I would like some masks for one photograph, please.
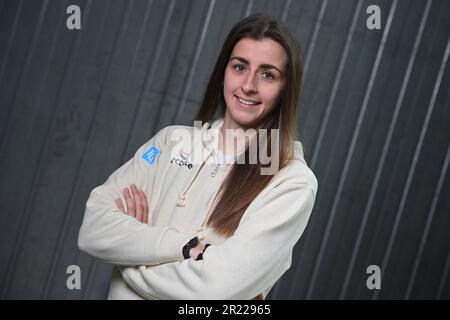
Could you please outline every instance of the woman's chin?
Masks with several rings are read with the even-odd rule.
[[[253,113],[239,111],[235,113],[234,121],[240,125],[244,127],[248,127],[253,125],[257,120],[258,118],[257,114]]]

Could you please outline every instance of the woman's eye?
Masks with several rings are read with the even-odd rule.
[[[238,64],[236,65],[234,65],[233,68],[237,71],[242,71],[246,68],[242,65]]]
[[[274,79],[274,76],[269,72],[264,72],[263,74],[265,78],[272,80]]]

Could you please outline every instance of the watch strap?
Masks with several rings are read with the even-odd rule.
[[[190,254],[189,254],[191,249],[196,247],[198,245],[199,241],[198,237],[197,236],[189,240],[189,242],[184,245],[182,249],[182,253],[185,260],[186,259],[190,258]]]

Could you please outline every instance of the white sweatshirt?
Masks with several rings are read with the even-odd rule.
[[[223,119],[218,119],[210,125],[206,122],[202,127],[168,126],[160,131],[137,151],[135,156],[113,173],[104,184],[93,189],[87,202],[83,221],[79,232],[78,245],[81,250],[100,260],[114,264],[109,295],[108,299],[252,299],[262,292],[265,297],[279,278],[290,268],[293,248],[304,231],[313,207],[318,186],[316,178],[305,162],[301,142],[295,141],[295,158],[274,176],[272,180],[247,208],[233,236],[226,238],[204,225],[213,208],[213,199],[231,165],[227,164],[219,165],[217,133],[223,123]],[[116,206],[114,199],[120,197],[125,204],[121,191],[134,183],[146,193],[149,203],[149,223],[144,224],[120,211]],[[196,234],[203,244],[212,244],[204,253],[203,260],[183,259],[182,248]],[[173,140],[181,131],[198,138]],[[206,150],[202,161],[193,161],[199,154],[198,149]]]

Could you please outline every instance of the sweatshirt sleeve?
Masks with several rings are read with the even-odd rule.
[[[139,188],[149,187],[144,190],[151,189],[155,174],[158,169],[159,153],[171,151],[164,149],[167,127],[160,131],[151,139],[137,150],[133,158],[123,165],[112,174],[103,185],[98,186],[92,190],[87,202],[83,220],[78,234],[78,246],[80,250],[100,260],[118,265],[134,266],[139,265],[154,265],[183,259],[182,252],[182,247],[193,235],[184,234],[174,228],[167,226],[152,226],[142,223],[134,218],[121,212],[116,206],[114,199],[120,197],[124,203],[122,190],[134,183]]]
[[[305,179],[292,178],[277,185],[267,192],[262,192],[247,209],[235,234],[219,245],[213,245],[206,250],[203,256],[203,260],[197,261],[192,259],[150,267],[145,266],[124,268],[119,268],[125,281],[141,295],[148,298],[173,299],[252,299],[275,283],[290,266],[293,248],[303,232],[313,208],[317,189],[317,181],[313,175],[309,182],[305,183]]]

